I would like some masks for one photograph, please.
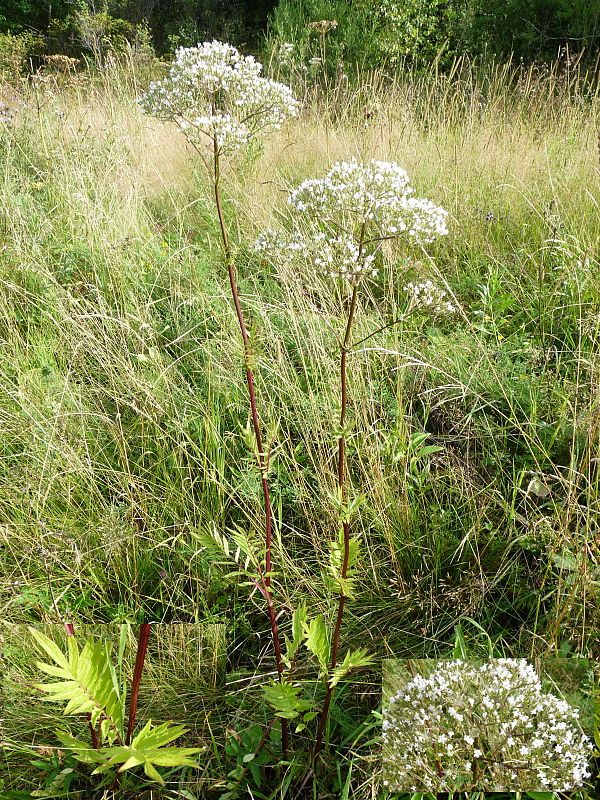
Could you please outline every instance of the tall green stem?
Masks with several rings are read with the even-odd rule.
[[[233,264],[232,253],[222,207],[220,191],[220,173],[219,150],[216,139],[213,139],[213,182],[215,202],[219,221],[225,263],[227,268],[231,290],[244,348],[244,366],[250,403],[252,422],[257,451],[258,464],[261,477],[265,517],[265,555],[264,572],[261,571],[260,580],[264,591],[271,628],[276,664],[279,680],[282,680],[284,667],[281,655],[280,641],[271,588],[272,513],[269,489],[267,455],[263,449],[262,439],[255,392],[253,372],[250,361],[251,352],[249,338],[241,306]],[[283,756],[287,754],[289,742],[289,732],[287,720],[281,719]]]

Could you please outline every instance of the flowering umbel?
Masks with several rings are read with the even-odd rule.
[[[198,147],[216,141],[220,154],[231,154],[261,133],[279,129],[285,119],[298,113],[299,105],[287,86],[261,76],[262,65],[251,56],[242,56],[234,46],[214,40],[188,48],[179,48],[166,78],[150,84],[148,92],[138,101],[143,111],[162,119],[175,121],[184,132],[191,143]]]
[[[428,677],[417,675],[390,700],[383,714],[384,784],[394,790],[431,791],[437,792],[478,789],[493,791],[538,790],[568,791],[580,787],[590,773],[587,768],[593,745],[578,725],[578,712],[565,701],[544,692],[534,668],[523,659],[498,659],[482,665],[474,665],[462,660],[440,662]]]
[[[258,238],[255,244],[256,249],[287,261],[303,258],[308,260],[317,270],[332,277],[341,277],[356,282],[364,276],[376,274],[375,259],[383,241],[405,237],[423,245],[447,233],[447,212],[429,200],[415,197],[406,172],[397,163],[373,160],[365,165],[354,159],[336,163],[323,179],[307,179],[290,194],[288,202],[294,211],[293,220],[297,228],[291,235],[269,231]]]
[[[458,309],[448,299],[447,292],[436,285],[429,279],[417,284],[410,282],[403,287],[408,297],[408,307],[410,311],[421,311],[428,312],[434,315],[446,315],[455,313]]]

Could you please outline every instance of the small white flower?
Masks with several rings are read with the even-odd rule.
[[[407,283],[402,289],[408,294],[408,303],[409,311],[415,311],[419,310],[436,315],[447,314],[451,314],[456,312],[456,307],[447,300],[447,291],[438,288],[431,280],[427,280],[417,284],[411,282]]]

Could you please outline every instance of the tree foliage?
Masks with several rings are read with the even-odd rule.
[[[128,24],[132,30],[148,24],[157,54],[167,54],[177,46],[191,46],[200,41],[216,38],[250,50],[260,48],[265,40],[293,43],[305,57],[320,57],[322,41],[310,24],[322,20],[337,20],[338,26],[327,35],[327,48],[332,63],[357,64],[364,66],[393,66],[407,59],[422,63],[438,57],[442,63],[462,53],[473,55],[492,54],[503,57],[511,55],[526,60],[555,58],[561,48],[597,52],[600,40],[600,4],[595,0],[470,0],[358,0],[205,0],[61,0],[54,1],[14,0],[0,11],[0,33],[19,33],[29,30],[47,33],[49,29],[61,29],[81,11],[106,16],[122,34]]]
[[[327,60],[334,64],[356,64],[369,67],[394,66],[407,61],[421,63],[438,58],[444,63],[463,53],[474,55],[494,54],[505,58],[511,55],[524,61],[554,59],[561,49],[597,51],[600,40],[600,5],[594,0],[498,0],[494,4],[484,0],[381,0],[377,3],[366,0],[280,0],[271,17],[270,41],[293,43],[304,56],[319,57],[322,45],[310,24],[323,20],[336,20],[337,26],[326,35]]]
[[[266,27],[268,14],[273,10],[276,0],[167,0],[77,0],[60,0],[56,2],[29,0],[14,0],[0,11],[0,32],[15,33],[30,30],[48,33],[63,44],[66,37],[57,37],[57,32],[69,30],[78,14],[93,15],[104,19],[104,27],[115,28],[121,33],[147,25],[150,29],[156,51],[160,54],[171,52],[175,46],[191,46],[202,40],[217,38],[252,49],[258,46]]]

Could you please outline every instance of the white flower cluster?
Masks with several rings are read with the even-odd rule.
[[[403,290],[409,294],[409,311],[420,310],[435,314],[451,314],[457,311],[456,307],[447,299],[447,292],[434,284],[430,279],[424,282],[415,284],[410,282],[403,287]]]
[[[253,249],[271,259],[290,264],[301,258],[309,261],[312,266],[327,276],[347,278],[355,281],[369,272],[374,277],[377,273],[373,265],[376,256],[372,253],[361,255],[358,244],[353,237],[345,233],[327,235],[324,231],[315,231],[309,236],[296,232],[286,236],[277,231],[269,230],[259,236],[253,244]]]
[[[236,150],[247,143],[250,137],[250,131],[246,125],[233,119],[230,114],[217,113],[213,115],[196,117],[189,120],[181,120],[180,125],[181,129],[185,131],[194,128],[203,133],[210,139],[215,139],[219,148],[223,149]]]
[[[299,232],[289,233],[270,229],[260,234],[252,244],[252,249],[256,252],[263,255],[268,258],[282,262],[287,263],[292,261],[306,253],[306,244],[305,237]]]
[[[354,237],[345,232],[331,237],[321,231],[315,234],[312,243],[312,262],[317,269],[331,277],[337,277],[348,278],[355,281],[365,274],[375,276],[377,272],[372,265],[376,257],[374,253],[361,253],[359,245]]]
[[[426,199],[412,197],[413,191],[406,172],[396,163],[373,160],[365,165],[354,159],[344,162],[337,162],[323,179],[310,179],[305,181],[290,195],[289,202],[291,206],[313,218],[328,221],[345,230],[364,224],[369,230],[369,237],[393,237],[405,233],[421,243],[432,241],[436,236],[447,234],[447,212]]]
[[[462,789],[495,791],[536,790],[569,791],[580,786],[591,774],[587,768],[593,747],[578,724],[578,712],[566,702],[552,695],[544,693],[534,668],[523,659],[497,659],[479,666],[462,660],[440,662],[429,677],[416,676],[388,702],[383,715],[384,785],[394,790],[450,792]]]
[[[269,232],[258,238],[255,248],[276,260],[287,262],[303,259],[320,272],[329,276],[345,278],[355,283],[363,277],[376,275],[375,260],[383,241],[405,236],[423,244],[447,233],[446,220],[447,212],[430,201],[413,197],[406,172],[395,163],[374,160],[365,165],[352,158],[349,162],[337,162],[324,178],[306,180],[291,193],[288,202],[293,210],[292,221],[295,228],[291,234]]]
[[[193,144],[215,139],[221,152],[230,153],[238,149],[259,133],[279,129],[286,118],[298,114],[299,106],[289,87],[261,76],[262,66],[251,56],[243,56],[233,46],[214,40],[189,48],[179,48],[166,78],[150,84],[148,92],[138,101],[143,111],[159,118],[177,121]]]

